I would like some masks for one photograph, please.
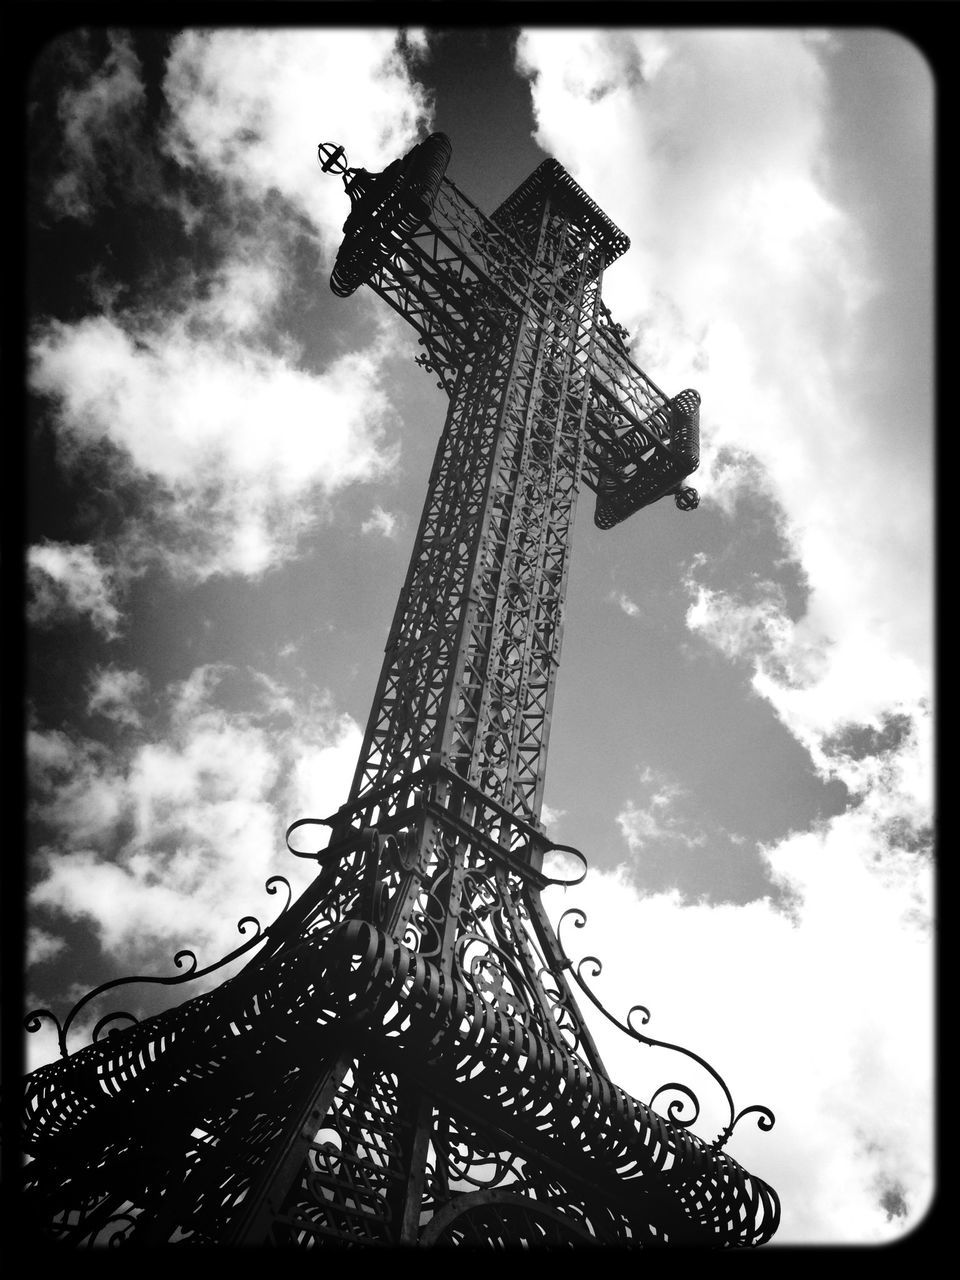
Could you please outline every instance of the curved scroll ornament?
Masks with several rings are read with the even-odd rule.
[[[226,965],[264,941],[292,904],[292,888],[285,877],[276,874],[265,882],[266,891],[273,896],[281,884],[286,890],[286,901],[271,925],[264,929],[256,917],[247,915],[238,921],[237,929],[244,936],[251,926],[255,929],[254,934],[238,947],[212,964],[198,970],[196,953],[188,949],[178,951],[173,958],[174,964],[181,969],[187,965],[185,972],[164,977],[137,975],[108,981],[91,990],[74,1005],[63,1022],[47,1008],[34,1009],[24,1017],[24,1026],[29,1034],[39,1031],[44,1019],[51,1021],[56,1027],[61,1058],[71,1056],[67,1046],[67,1036],[72,1023],[83,1008],[94,999],[108,991],[131,984],[142,984],[172,986],[198,979]],[[120,1021],[135,1025],[140,1019],[126,1011],[115,1011],[101,1017],[94,1027],[90,1043],[97,1043],[109,1023]],[[114,1034],[119,1028],[114,1027],[107,1035]]]
[[[513,1245],[597,1245],[598,1241],[587,1228],[553,1206],[516,1192],[498,1190],[471,1192],[459,1195],[437,1212],[422,1232],[419,1242],[421,1246],[467,1245],[489,1248],[509,1242]]]
[[[421,353],[414,357],[414,362],[425,371],[429,373],[438,373],[438,369],[432,361],[433,358],[428,349],[425,353]],[[445,390],[446,386],[442,379],[438,379],[436,383],[438,389]],[[424,339],[422,337],[417,340],[419,345],[426,346]]]
[[[637,1030],[632,1020],[638,1016],[641,1025],[646,1025],[651,1018],[650,1010],[639,1004],[632,1006],[626,1015],[626,1022],[622,1022],[607,1010],[583,978],[582,969],[589,964],[593,966],[589,976],[596,978],[602,971],[602,963],[596,956],[583,956],[575,965],[568,957],[560,937],[564,921],[570,916],[574,917],[574,928],[582,928],[587,920],[586,913],[579,908],[570,908],[563,913],[558,924],[557,937],[565,968],[570,970],[579,987],[604,1017],[632,1038],[643,1044],[678,1052],[698,1063],[720,1087],[729,1108],[729,1120],[711,1144],[711,1148],[718,1151],[723,1149],[740,1120],[751,1114],[757,1115],[757,1125],[762,1132],[772,1130],[776,1118],[769,1108],[755,1103],[736,1112],[731,1092],[722,1077],[704,1058],[685,1047],[654,1039]],[[667,1118],[680,1128],[690,1128],[700,1116],[700,1104],[693,1090],[687,1085],[673,1081],[660,1086],[652,1095],[648,1104],[652,1109],[661,1095],[674,1094],[666,1109]],[[686,1107],[691,1107],[692,1115],[683,1115]]]
[[[541,873],[546,885],[567,888],[575,887],[583,882],[586,876],[588,869],[587,859],[581,850],[571,845],[561,844],[550,841],[546,844],[545,853],[559,852],[569,854],[580,860],[581,870],[575,878],[566,880],[555,877],[551,877]]]
[[[289,825],[285,833],[285,841],[288,852],[296,857],[315,860],[320,864],[324,859],[324,855],[330,853],[329,849],[319,847],[315,850],[303,850],[295,848],[291,843],[290,839],[294,831],[307,826],[323,827],[332,829],[334,820],[309,817],[305,817],[297,820]]]
[[[458,971],[464,980],[485,1002],[494,1004],[510,1016],[521,1016],[526,1009],[533,1011],[538,1009],[536,995],[529,981],[505,949],[499,946],[487,935],[466,930],[457,940],[454,951]]]
[[[517,1182],[521,1176],[518,1167],[519,1157],[515,1152],[497,1151],[473,1129],[460,1123],[454,1133],[446,1135],[440,1153],[444,1161],[447,1185],[451,1183],[458,1187],[468,1186],[489,1191],[506,1183]]]

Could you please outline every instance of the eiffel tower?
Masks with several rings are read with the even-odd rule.
[[[223,962],[251,955],[236,977],[144,1022],[120,1013],[99,1019],[90,1045],[68,1055],[68,1025],[94,999],[130,980],[118,979],[89,993],[63,1022],[38,1009],[26,1023],[57,1022],[63,1058],[26,1078],[24,1143],[27,1225],[38,1237],[79,1245],[762,1245],[780,1220],[776,1193],[723,1150],[734,1124],[751,1112],[762,1129],[774,1122],[766,1107],[735,1109],[727,1085],[703,1059],[679,1049],[707,1071],[729,1105],[729,1122],[711,1143],[691,1128],[700,1110],[694,1090],[672,1081],[642,1103],[612,1083],[574,996],[577,987],[599,1004],[541,906],[541,891],[563,881],[543,869],[587,864],[578,851],[553,844],[539,819],[562,626],[571,532],[581,481],[596,494],[595,523],[604,530],[667,494],[689,511],[699,500],[684,481],[698,464],[698,395],[668,397],[634,363],[600,295],[604,267],[628,249],[628,240],[555,160],[545,160],[489,217],[445,176],[451,143],[434,133],[378,174],[348,167],[342,146],[320,144],[320,167],[340,176],[352,204],[330,286],[342,298],[366,283],[418,332],[419,362],[450,399],[419,526],[348,801],[332,817],[299,819],[287,830],[291,853],[315,860],[319,869],[299,899]],[[169,984],[208,975],[182,951]],[[624,1033],[656,1046],[628,1016]]]

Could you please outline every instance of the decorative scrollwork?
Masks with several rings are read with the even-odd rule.
[[[319,849],[314,852],[295,849],[290,842],[290,838],[293,832],[304,826],[319,826],[330,828],[334,825],[332,819],[324,819],[305,817],[294,821],[287,829],[285,833],[285,841],[288,851],[296,857],[314,859],[319,860],[324,852],[328,851],[324,849]]]
[[[575,965],[569,958],[561,940],[561,932],[565,921],[572,916],[574,928],[582,928],[588,918],[580,908],[570,908],[561,915],[557,930],[557,940],[566,968],[570,969],[579,987],[606,1019],[632,1038],[643,1044],[680,1053],[698,1063],[720,1087],[729,1109],[729,1121],[710,1145],[715,1150],[722,1150],[741,1119],[750,1114],[758,1115],[758,1128],[766,1132],[774,1127],[775,1116],[767,1107],[755,1104],[736,1111],[731,1092],[722,1077],[704,1058],[685,1047],[652,1038],[637,1030],[633,1023],[633,1017],[639,1014],[642,1026],[648,1022],[651,1015],[646,1007],[638,1004],[631,1007],[625,1021],[621,1021],[608,1011],[584,979],[582,970],[589,964],[593,966],[590,976],[597,977],[602,971],[602,964],[596,956],[585,956]],[[659,1087],[650,1098],[651,1108],[657,1099],[670,1092],[677,1094],[667,1105],[667,1118],[679,1127],[688,1129],[700,1116],[700,1104],[695,1093],[685,1084],[670,1082]],[[688,1106],[693,1115],[683,1114]]]
[[[543,963],[536,973],[547,1000],[549,1009],[557,1028],[571,1052],[576,1053],[580,1050],[583,1038],[579,1012],[572,1002],[572,994],[566,984],[562,982],[552,968]]]
[[[135,1024],[139,1021],[134,1014],[124,1011],[116,1011],[103,1016],[96,1024],[92,1033],[92,1042],[98,1042],[105,1027],[111,1022],[119,1020],[126,1020],[131,1024]]]
[[[544,876],[547,885],[566,888],[575,887],[584,881],[588,867],[587,857],[576,847],[552,842],[548,842],[545,849],[545,853],[557,852],[570,854],[579,859],[582,865],[582,869],[579,875],[574,879],[566,880],[555,877]]]
[[[50,1010],[43,1008],[32,1010],[24,1017],[24,1026],[29,1034],[39,1031],[43,1019],[51,1020],[56,1028],[61,1058],[70,1057],[66,1040],[71,1026],[82,1009],[93,1000],[110,990],[134,984],[172,986],[201,978],[230,963],[264,940],[289,908],[292,900],[292,888],[284,876],[274,875],[265,882],[266,891],[273,896],[281,884],[286,890],[286,901],[271,925],[264,929],[256,917],[246,915],[238,923],[238,930],[243,936],[252,925],[255,931],[244,943],[215,962],[201,969],[195,953],[188,949],[179,950],[172,959],[178,969],[188,966],[185,972],[161,977],[150,975],[136,975],[108,981],[87,992],[72,1008],[63,1022]],[[127,1011],[115,1011],[101,1017],[94,1027],[91,1039],[92,1043],[98,1042],[105,1028],[110,1023],[121,1019],[135,1025],[140,1019]],[[118,1028],[113,1028],[106,1036],[117,1034]]]
[[[417,897],[406,925],[402,942],[424,958],[438,956],[442,947],[443,929],[446,912],[445,902],[451,876],[451,857],[442,840],[434,840],[424,858],[422,872],[418,878]]]
[[[455,951],[458,969],[464,980],[483,998],[516,1015],[520,1015],[528,1009],[532,1011],[539,1006],[529,981],[507,952],[484,934],[465,930],[457,940]]]
[[[668,1102],[667,1107],[667,1117],[672,1123],[684,1128],[692,1126],[700,1116],[700,1107],[698,1099],[689,1086],[678,1082],[669,1082],[659,1087],[651,1097],[649,1105],[654,1108],[658,1098],[671,1092],[681,1095]],[[683,1116],[684,1109],[687,1105],[692,1108],[693,1114],[689,1116]]]
[[[479,1189],[490,1190],[506,1183],[519,1183],[522,1178],[517,1153],[498,1150],[475,1129],[462,1120],[448,1115],[446,1129],[438,1131],[434,1137],[438,1162],[442,1167],[444,1185],[470,1185]]]

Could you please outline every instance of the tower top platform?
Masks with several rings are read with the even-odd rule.
[[[565,206],[584,220],[600,241],[606,266],[619,257],[630,247],[630,240],[585,192],[557,160],[550,158],[543,161],[524,182],[501,203],[492,215],[494,222],[501,223],[515,219],[526,207],[539,204],[547,195],[559,195]]]

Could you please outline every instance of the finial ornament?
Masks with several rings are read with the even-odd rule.
[[[345,150],[341,145],[330,142],[324,142],[318,145],[318,159],[323,171],[343,174],[347,172],[348,168]]]
[[[695,509],[699,506],[700,499],[698,491],[692,487],[681,487],[676,490],[674,497],[676,506],[679,510],[688,511]]]

